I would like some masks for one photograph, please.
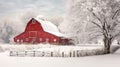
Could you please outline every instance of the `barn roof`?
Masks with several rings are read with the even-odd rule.
[[[60,33],[56,25],[55,25],[49,21],[44,20],[39,17],[34,18],[39,22],[40,22],[44,30],[45,31],[49,33],[53,34],[57,36],[66,37],[64,34]]]

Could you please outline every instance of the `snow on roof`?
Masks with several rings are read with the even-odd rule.
[[[44,20],[42,15],[42,19],[41,16],[39,16],[35,18],[36,20],[40,22],[44,30],[44,31],[48,32],[57,36],[62,36],[60,37],[64,36],[65,38],[65,35],[61,33],[60,33],[56,25],[55,25],[49,21]]]

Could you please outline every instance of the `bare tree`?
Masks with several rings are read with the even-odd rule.
[[[95,7],[89,8],[88,7],[88,11],[93,15],[91,16],[95,19],[89,20],[95,25],[97,26],[95,27],[100,28],[96,31],[98,32],[99,29],[99,35],[102,36],[103,36],[104,48],[105,54],[111,53],[110,52],[111,45],[114,40],[119,38],[120,34],[120,28],[119,30],[120,24],[119,18],[120,16],[120,5],[119,7],[120,3],[119,5],[120,1],[118,0],[100,0],[97,2],[98,1],[94,2],[96,1],[93,2],[97,4]],[[95,8],[99,8],[99,10],[95,10]],[[103,5],[104,3],[104,7]]]
[[[62,28],[61,30],[66,33],[68,34],[72,34],[70,36],[74,37],[76,39],[74,39],[77,43],[75,44],[80,44],[81,42],[85,42],[85,43],[91,40],[92,39],[98,40],[95,38],[100,38],[100,39],[102,38],[104,43],[105,49],[104,47],[105,51],[105,54],[110,53],[110,49],[111,45],[112,44],[114,40],[118,40],[120,33],[120,23],[119,25],[120,21],[119,19],[120,17],[120,0],[68,0],[68,3],[67,8],[68,6],[67,12],[67,16],[64,23],[62,23],[60,28]],[[88,22],[93,22],[91,23]],[[87,27],[92,27],[90,28]],[[90,33],[90,37],[89,35]],[[87,39],[89,40],[86,40]],[[84,41],[85,40],[87,41]]]

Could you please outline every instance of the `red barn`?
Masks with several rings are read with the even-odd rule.
[[[56,26],[50,22],[48,21],[47,21],[37,18],[34,19],[33,17],[28,23],[24,32],[14,38],[14,42],[19,43],[31,43],[35,44],[38,43],[43,43],[58,44],[68,44],[69,43],[70,39],[64,37],[64,35],[60,33],[59,32]]]

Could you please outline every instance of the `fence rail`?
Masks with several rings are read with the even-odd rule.
[[[10,51],[10,56],[19,56],[24,57],[25,56],[38,57],[42,57],[46,55],[54,56],[53,55],[53,53],[52,52],[48,52],[36,51]]]

